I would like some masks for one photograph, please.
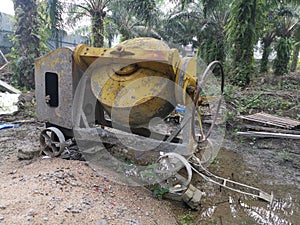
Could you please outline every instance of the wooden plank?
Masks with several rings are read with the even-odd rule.
[[[268,118],[264,116],[259,115],[255,115],[255,117],[253,116],[249,117],[251,116],[244,117],[244,119],[252,120],[253,121],[267,124],[281,127],[286,128],[291,128],[295,126],[293,125],[291,125],[287,122],[283,122],[279,120],[275,120],[271,118]]]
[[[0,49],[0,54],[3,59],[4,59],[5,63],[8,63],[9,62],[1,50]]]
[[[264,126],[250,125],[247,124],[242,126],[242,130],[247,130],[245,129],[249,130],[260,131],[264,131],[278,133],[282,133],[295,134],[299,134],[300,136],[300,131],[295,130],[291,130],[275,128],[267,127]]]
[[[242,116],[239,118],[254,122],[261,123],[268,125],[275,126],[283,128],[291,129],[291,127],[289,126],[276,123],[270,121],[262,120],[254,118],[244,117]]]
[[[6,91],[13,94],[21,94],[21,91],[17,89],[5,82],[1,80],[0,81],[0,91],[2,91],[6,92]]]
[[[300,140],[300,135],[291,134],[281,133],[277,133],[263,132],[249,131],[247,132],[237,132],[237,135],[248,137],[253,137],[270,138],[274,138],[289,139],[293,139]]]
[[[251,115],[243,116],[239,116],[239,118],[251,121],[265,124],[279,127],[288,129],[292,129],[298,126],[300,126],[300,121],[295,120],[290,118],[285,117],[281,117],[268,114],[261,112],[262,113],[258,113]]]
[[[258,113],[257,116],[261,116],[274,121],[281,122],[284,124],[293,124],[300,125],[300,122],[296,120],[289,118],[285,117],[281,117],[268,114],[261,112],[262,113]]]
[[[268,119],[275,121],[286,123],[292,124],[296,124],[299,125],[300,123],[299,121],[286,117],[281,117],[268,114],[261,112],[262,113],[258,113],[257,116],[262,116]]]

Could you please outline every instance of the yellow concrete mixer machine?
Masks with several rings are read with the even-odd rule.
[[[140,165],[159,165],[156,170],[161,180],[166,180],[180,169],[185,168],[187,176],[183,179],[179,179],[168,188],[174,192],[186,190],[191,179],[192,169],[196,171],[203,170],[203,165],[213,159],[223,137],[222,126],[224,112],[223,97],[224,77],[222,65],[218,61],[213,62],[206,67],[202,61],[196,57],[181,57],[177,49],[171,49],[163,41],[151,38],[136,38],[119,44],[112,48],[96,48],[81,44],[74,49],[66,48],[59,48],[36,60],[35,65],[36,93],[37,115],[39,120],[46,122],[46,128],[41,132],[40,141],[43,154],[53,157],[59,156],[66,151],[71,151],[73,146],[77,146],[86,160],[96,163],[100,160],[102,165],[115,165],[116,158],[122,161],[122,156],[115,157],[113,148],[116,146],[128,155],[130,162]],[[217,70],[219,75],[213,76],[212,69]],[[142,179],[144,171],[139,173],[138,177]],[[124,169],[123,174],[128,174],[128,170]],[[172,167],[173,163],[182,165]],[[104,152],[108,153],[107,157],[103,157]]]

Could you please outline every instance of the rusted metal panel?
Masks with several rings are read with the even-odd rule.
[[[80,79],[82,75],[78,67],[73,60],[73,51],[68,48],[59,48],[44,56],[39,58],[35,62],[35,78],[36,88],[35,92],[36,98],[36,104],[37,116],[40,121],[43,121],[70,129],[72,129],[72,108],[74,93],[76,89],[77,84]],[[47,96],[46,89],[46,73],[50,76],[57,76],[58,80],[57,84],[58,87],[47,87],[50,88],[58,88],[57,95],[59,96]],[[49,99],[57,97],[57,105],[55,104],[53,105],[49,104]],[[49,84],[52,85],[56,85],[56,84]]]
[[[186,144],[182,144],[166,142],[144,137],[138,135],[132,134],[128,134],[124,132],[118,132],[117,134],[113,132],[106,129],[96,128],[73,128],[76,135],[76,139],[78,142],[85,143],[99,142],[100,143],[108,143],[120,146],[131,146],[131,147],[135,146],[137,151],[145,152],[150,150],[154,152],[174,152],[184,156],[188,156],[192,153]],[[89,145],[85,146],[86,147]]]

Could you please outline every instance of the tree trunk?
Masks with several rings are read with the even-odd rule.
[[[263,73],[268,72],[269,70],[269,64],[268,66],[269,60],[269,56],[271,52],[271,46],[272,40],[263,39],[263,53],[262,58],[260,64],[260,72]]]
[[[274,61],[274,65],[273,66],[275,75],[283,75],[287,73],[288,73],[288,64],[290,59],[291,51],[291,43],[288,37],[281,37],[278,42],[276,46],[276,51],[277,55]]]
[[[120,31],[121,35],[122,35],[121,40],[122,41],[128,40],[134,37],[132,34],[133,33],[130,33],[129,29],[123,28],[121,27]]]
[[[255,33],[256,31],[256,8],[257,0],[239,0],[234,3],[235,5],[235,12],[232,17],[232,20],[228,26],[232,26],[230,32],[233,40],[232,42],[233,46],[232,55],[232,73],[231,82],[234,84],[244,88],[250,83],[250,79],[251,75],[254,71],[253,47],[256,41]]]
[[[92,14],[92,45],[95,47],[103,47],[104,45],[104,24],[105,12],[99,11],[97,11]]]
[[[291,70],[292,72],[296,71],[298,62],[298,58],[300,49],[300,44],[297,44],[294,48],[292,62],[291,66]]]
[[[34,59],[39,56],[39,49],[40,41],[38,37],[39,26],[38,21],[38,14],[36,0],[13,0],[14,5],[16,22],[16,29],[14,34],[15,38],[13,42],[16,52],[15,52],[17,59],[15,63],[15,75],[17,79],[20,86],[30,88],[28,89],[34,88],[35,83],[34,80]]]
[[[54,31],[54,35],[55,47],[56,49],[60,47],[60,40],[59,36],[60,38],[59,31],[57,28],[54,28],[53,33]]]

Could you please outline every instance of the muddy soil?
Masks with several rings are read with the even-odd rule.
[[[275,200],[271,203],[255,199],[216,186],[210,183],[203,182],[200,178],[194,178],[195,186],[209,194],[202,199],[201,211],[178,210],[178,206],[172,209],[177,210],[176,214],[191,214],[193,219],[193,224],[250,224],[268,224],[272,225],[293,224],[299,224],[300,220],[300,175],[299,170],[300,154],[299,150],[300,142],[296,141],[264,139],[254,141],[242,140],[235,143],[227,139],[224,144],[213,164],[209,165],[209,170],[215,174],[239,182],[256,187],[268,193],[273,193]]]

